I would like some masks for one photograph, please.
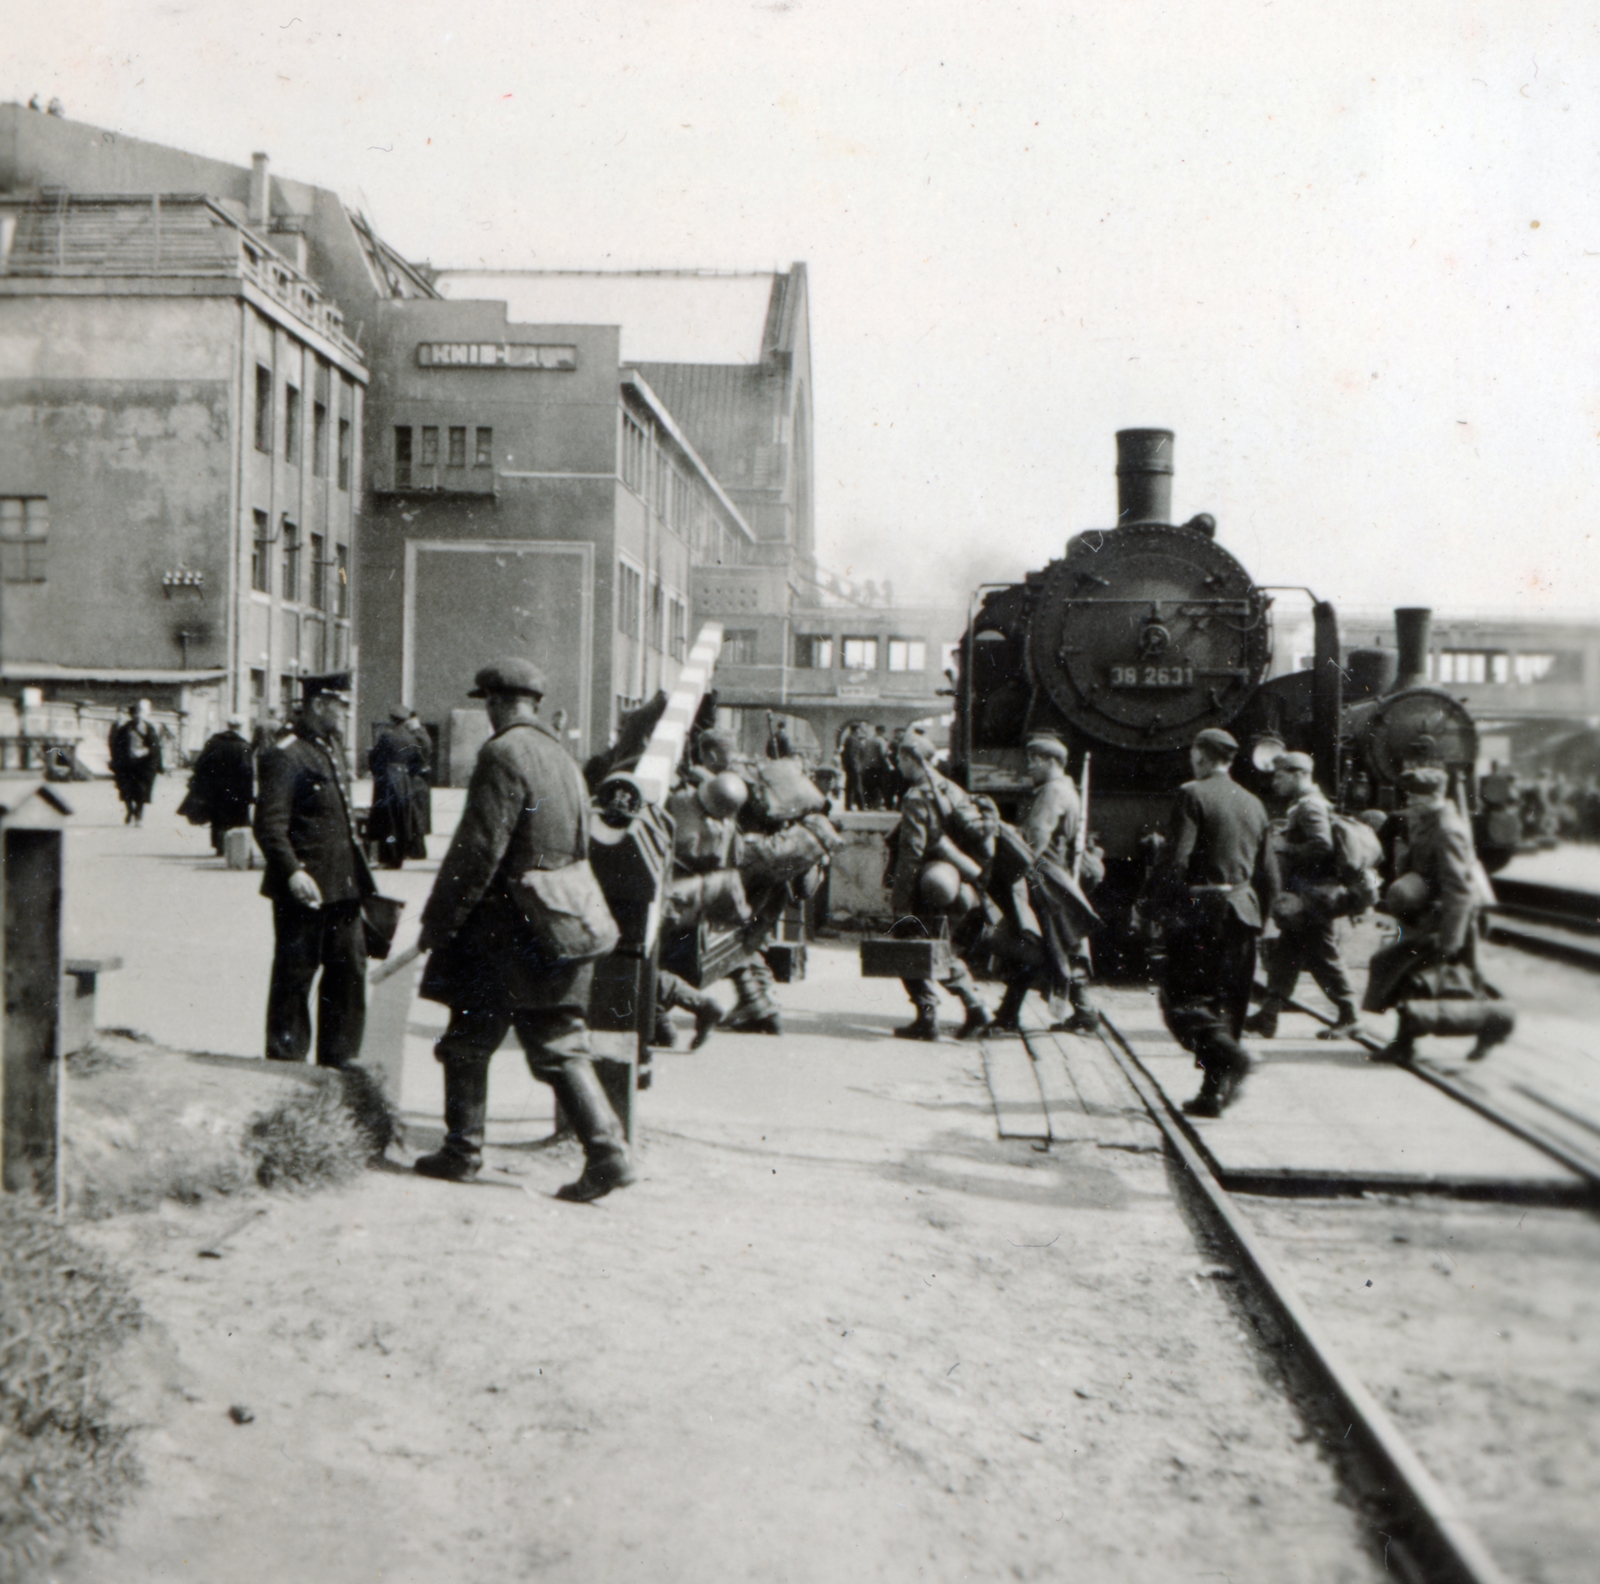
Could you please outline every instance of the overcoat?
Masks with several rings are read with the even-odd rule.
[[[232,729],[212,734],[197,760],[191,777],[189,795],[201,816],[195,823],[209,823],[229,828],[247,824],[254,793],[253,755],[250,742]]]
[[[353,830],[340,746],[315,735],[308,723],[300,722],[290,738],[260,754],[254,831],[266,862],[261,894],[274,899],[289,897],[289,875],[302,868],[315,880],[325,903],[357,902],[377,890]]]
[[[543,722],[517,722],[494,735],[480,750],[460,820],[423,913],[420,943],[430,954],[420,990],[421,996],[460,1010],[512,1011],[525,1008],[571,1007],[587,1011],[593,964],[555,965],[543,958],[509,885],[530,869],[555,870],[587,857],[588,796],[579,768]]]
[[[124,802],[150,802],[155,779],[164,769],[160,732],[148,721],[141,722],[130,718],[114,725],[109,735],[109,765],[120,796]]]

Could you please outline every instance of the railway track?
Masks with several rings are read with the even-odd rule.
[[[1600,896],[1581,890],[1526,880],[1495,878],[1492,883],[1498,900],[1488,912],[1489,938],[1524,950],[1600,971]]]
[[[1320,1425],[1327,1450],[1342,1464],[1358,1501],[1385,1540],[1385,1568],[1427,1584],[1509,1584],[1510,1579],[1449,1493],[1440,1485],[1385,1407],[1341,1352],[1331,1332],[1297,1290],[1269,1249],[1270,1235],[1253,1221],[1250,1211],[1220,1180],[1194,1130],[1112,1018],[1107,1018],[1102,1039],[1165,1138],[1170,1152],[1197,1194],[1215,1237],[1231,1251],[1294,1357],[1312,1419]],[[1591,1187],[1600,1186],[1600,1126],[1582,1115],[1568,1116],[1569,1134],[1558,1138],[1423,1063],[1409,1063],[1409,1071],[1579,1174]],[[1573,1148],[1570,1132],[1588,1137],[1590,1149]],[[1310,1008],[1299,1008],[1325,1024],[1328,1020]],[[1534,1106],[1549,1103],[1529,1091]]]

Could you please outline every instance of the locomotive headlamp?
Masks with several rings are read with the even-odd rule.
[[[1273,771],[1277,757],[1286,751],[1286,744],[1277,736],[1265,735],[1255,739],[1251,746],[1250,757],[1253,767],[1264,775]]]

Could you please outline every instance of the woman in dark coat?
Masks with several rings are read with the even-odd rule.
[[[399,869],[406,858],[419,859],[427,856],[422,802],[416,795],[415,786],[428,767],[415,735],[405,727],[409,712],[397,708],[391,712],[391,724],[381,734],[370,755],[373,789],[368,833],[382,868]]]
[[[160,736],[150,717],[150,701],[142,698],[130,707],[128,720],[119,722],[112,728],[109,738],[109,762],[118,793],[125,806],[125,823],[142,824],[142,812],[151,800],[155,778],[164,769]]]

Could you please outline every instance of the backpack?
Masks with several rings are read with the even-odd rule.
[[[969,794],[948,782],[936,786],[936,797],[944,833],[968,856],[985,864],[993,857],[1001,823],[997,804],[986,794]]]
[[[1380,870],[1383,860],[1382,848],[1376,833],[1366,823],[1351,815],[1330,810],[1331,837],[1333,848],[1335,877],[1346,897],[1338,912],[1352,917],[1357,916],[1375,905],[1381,894]]]

